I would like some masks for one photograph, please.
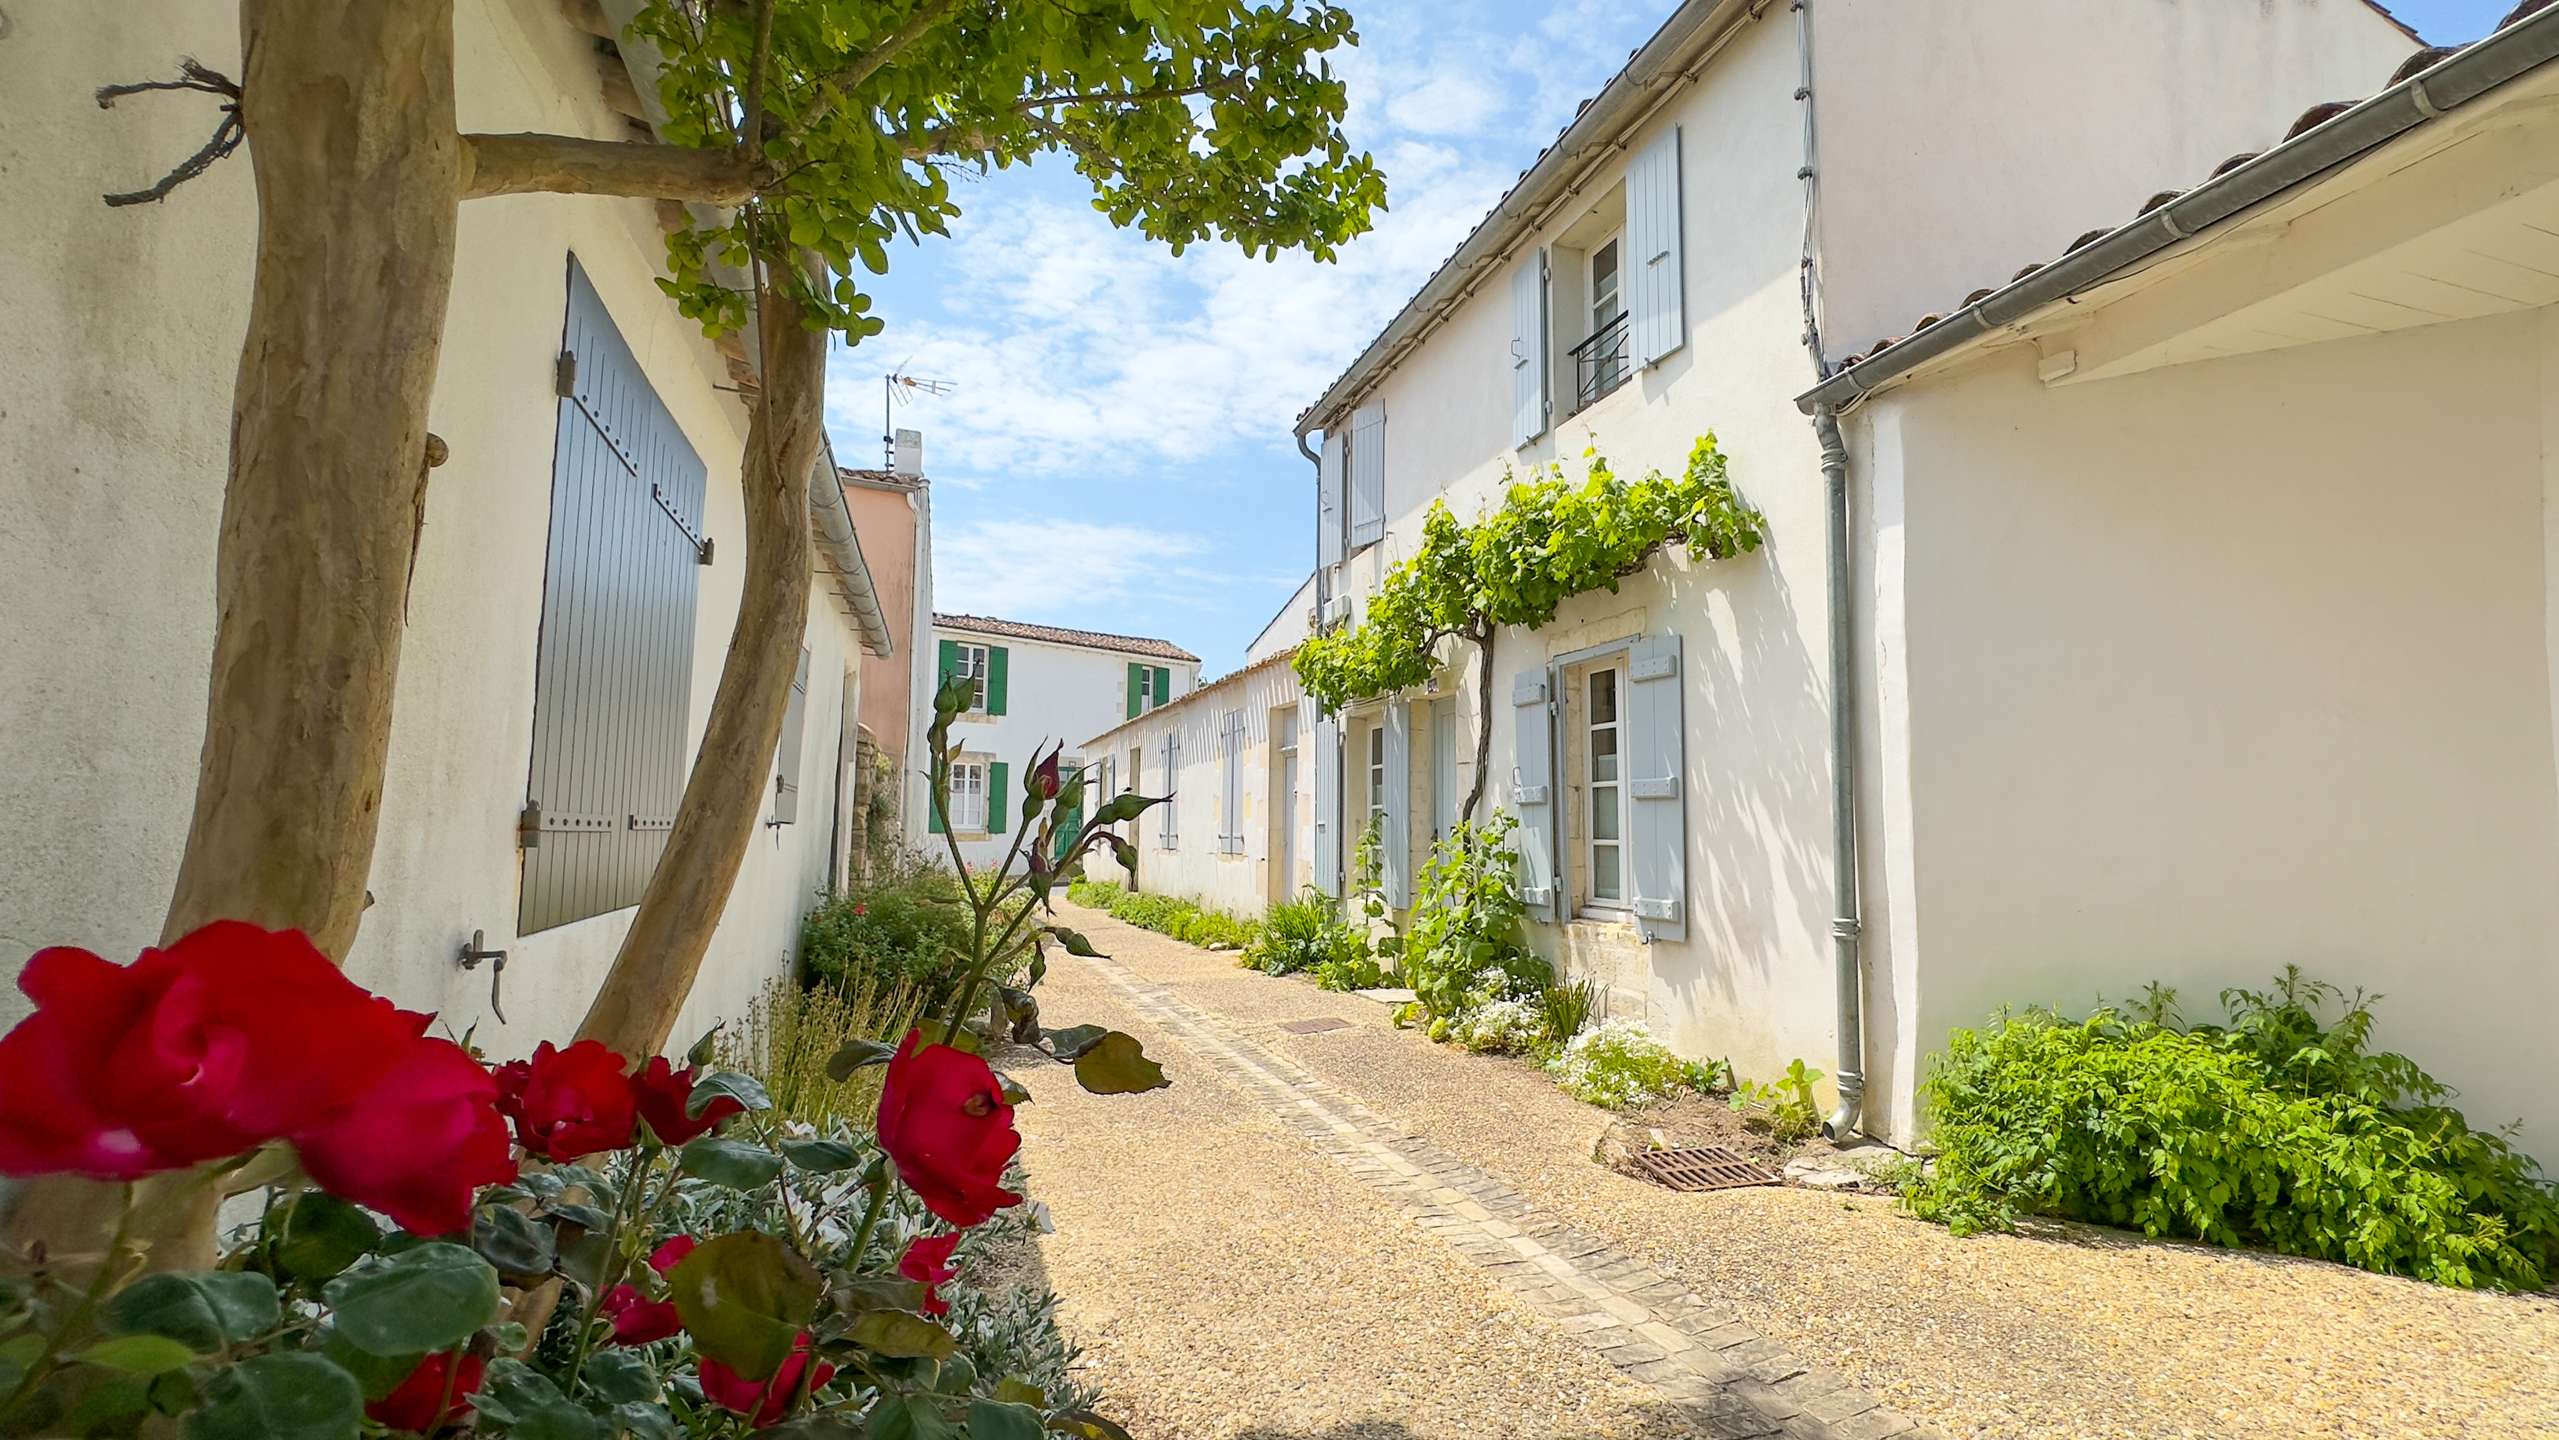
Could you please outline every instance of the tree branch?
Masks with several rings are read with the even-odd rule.
[[[857,89],[893,58],[951,15],[959,0],[928,0],[904,24],[843,70],[819,82],[819,93],[805,114],[796,122],[795,129],[804,132],[822,121],[842,95]]]
[[[105,194],[102,198],[111,208],[163,201],[178,186],[200,175],[238,148],[246,134],[239,112],[242,90],[236,82],[206,67],[192,57],[184,57],[178,80],[137,82],[101,86],[93,94],[100,109],[111,109],[117,99],[136,94],[166,91],[190,91],[223,96],[230,102],[221,107],[223,118],[208,141],[157,183],[141,191]]]
[[[1054,105],[1112,102],[1138,103],[1221,92],[1238,87],[1250,78],[1246,72],[1236,71],[1212,80],[1188,86],[1138,91],[1096,91],[1031,97],[1018,102],[1014,108],[1025,113]]]
[[[668,199],[723,206],[740,205],[755,195],[765,177],[741,153],[629,141],[600,141],[546,134],[464,135],[463,195],[468,198],[527,193],[568,193]]]
[[[755,25],[755,41],[743,95],[743,121],[741,133],[750,160],[761,161],[764,151],[764,100],[767,72],[769,68],[775,5],[773,0],[756,0]]]

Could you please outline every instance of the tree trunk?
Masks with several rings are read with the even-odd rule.
[[[1486,787],[1491,735],[1494,724],[1493,659],[1497,627],[1485,623],[1471,637],[1475,642],[1478,659],[1477,733],[1472,781],[1461,810],[1461,823],[1471,823]]]
[[[305,931],[324,952],[342,960],[357,931],[375,839],[406,598],[427,469],[427,413],[452,280],[461,185],[451,0],[242,0],[242,110],[259,207],[252,303],[235,384],[230,463],[217,556],[215,637],[194,812],[162,933],[164,944],[221,917]],[[55,1256],[102,1257],[118,1188],[54,1176],[22,1190],[5,1227],[13,1242],[42,1238]],[[141,1238],[154,1269],[206,1265],[212,1260],[214,1196],[206,1186]],[[175,1174],[147,1183],[161,1190],[193,1179]]]
[[[613,965],[578,1032],[635,1059],[660,1053],[693,984],[749,843],[767,814],[774,755],[785,717],[812,590],[809,483],[822,438],[825,336],[803,328],[796,307],[770,283],[758,299],[765,379],[746,445],[742,476],[745,504],[744,579],[736,621],[700,749],[665,847]]]

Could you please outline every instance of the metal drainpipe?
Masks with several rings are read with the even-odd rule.
[[[1320,630],[1329,614],[1329,580],[1322,562],[1322,512],[1319,494],[1313,568],[1316,617],[1310,623],[1310,635]],[[1347,769],[1346,756],[1336,758],[1336,827],[1338,831],[1347,806]],[[1319,488],[1323,483],[1320,453],[1308,447],[1305,430],[1300,429],[1293,436],[1298,451],[1315,467]],[[1337,839],[1335,888],[1332,894],[1339,897],[1344,887],[1340,879],[1344,857]],[[1310,733],[1302,742],[1310,748],[1315,744],[1316,737]],[[1315,823],[1321,825],[1320,797]],[[1319,760],[1316,774],[1322,773]],[[1337,745],[1341,739],[1337,728]]]
[[[1833,803],[1834,941],[1838,1107],[1825,1123],[1825,1134],[1840,1140],[1857,1131],[1862,1121],[1865,1085],[1862,1013],[1864,978],[1857,825],[1857,677],[1854,652],[1854,549],[1848,480],[1848,454],[1833,405],[1824,403],[1811,416],[1820,446],[1827,512],[1826,554]],[[1802,79],[1795,97],[1804,108],[1802,181],[1804,188],[1805,220],[1801,264],[1804,341],[1819,380],[1830,376],[1818,327],[1818,187],[1810,0],[1793,0]]]

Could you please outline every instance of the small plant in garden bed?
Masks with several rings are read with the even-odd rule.
[[[1068,886],[1068,898],[1075,903],[1101,909],[1122,921],[1199,947],[1220,950],[1245,950],[1253,944],[1258,928],[1255,923],[1173,896],[1131,891],[1113,883],[1079,880]]]
[[[806,983],[849,994],[884,985],[912,990],[923,1008],[946,1006],[966,971],[970,918],[958,873],[917,851],[877,860],[869,877],[852,889],[828,896],[802,923],[799,965]],[[1029,958],[1030,940],[1018,939],[996,967],[1002,983],[1015,983]],[[1017,893],[1008,897],[1001,923],[1011,925],[1035,902],[1028,893]]]
[[[1685,1060],[1652,1036],[1641,1023],[1629,1020],[1610,1020],[1580,1031],[1546,1067],[1568,1093],[1586,1102],[1612,1109],[1629,1109],[1686,1092],[1704,1093],[1717,1083],[1718,1073],[1711,1065]]]
[[[1254,939],[1243,953],[1240,962],[1272,975],[1284,975],[1369,959],[1369,943],[1356,929],[1342,919],[1337,905],[1329,898],[1311,891],[1269,907]]]
[[[1515,822],[1498,810],[1482,823],[1460,822],[1437,843],[1419,878],[1410,928],[1404,938],[1402,973],[1433,1020],[1433,1039],[1443,1038],[1467,1008],[1497,1000],[1538,1000],[1553,977],[1550,965],[1527,946],[1522,924],[1526,912],[1517,887],[1518,858],[1510,839]]]
[[[2452,1285],[2540,1289],[2559,1268],[2559,1196],[2534,1162],[2500,1135],[2474,1130],[2448,1102],[2452,1092],[2403,1056],[2371,1051],[2372,1003],[2287,970],[2270,991],[2224,991],[2227,1026],[2178,1027],[2173,994],[2155,985],[2135,1015],[2105,1008],[2077,1023],[2044,1011],[2001,1015],[1980,1030],[1956,1029],[1922,1089],[1938,1157],[1932,1174],[1904,1196],[1911,1211],[1964,1233],[2006,1227],[2026,1213],[2092,1221],[2220,1244],[2315,1256]]]
[[[1824,1072],[1811,1068],[1798,1056],[1775,1082],[1734,1081],[1731,1102],[1733,1110],[1747,1112],[1751,1121],[1767,1131],[1782,1144],[1797,1144],[1821,1132],[1822,1119],[1813,1088],[1824,1076]]]

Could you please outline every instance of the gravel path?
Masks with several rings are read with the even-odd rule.
[[[1587,1158],[1606,1116],[1565,1096],[1529,1067],[1437,1047],[1387,1024],[1384,1006],[1242,971],[1216,956],[1081,910],[1072,919],[1126,970],[1160,984],[1582,1231],[1654,1266],[1772,1340],[1948,1433],[1980,1436],[2425,1437],[2559,1436],[2559,1300],[2461,1293],[2324,1264],[2162,1244],[2081,1228],[1963,1241],[1895,1214],[1889,1201],[1776,1189],[1679,1196],[1614,1174]],[[1172,1091],[1104,1101],[1049,1076],[1026,1075],[1041,1098],[1021,1112],[1033,1188],[1059,1219],[1042,1258],[1100,1380],[1143,1438],[1683,1434],[1648,1388],[1597,1358],[1274,1120],[1267,1101],[1209,1070],[1082,963],[1060,960],[1042,994],[1049,1015],[1128,1028],[1178,1076]],[[1353,1025],[1308,1037],[1270,1031],[1275,1021],[1331,1015]]]

